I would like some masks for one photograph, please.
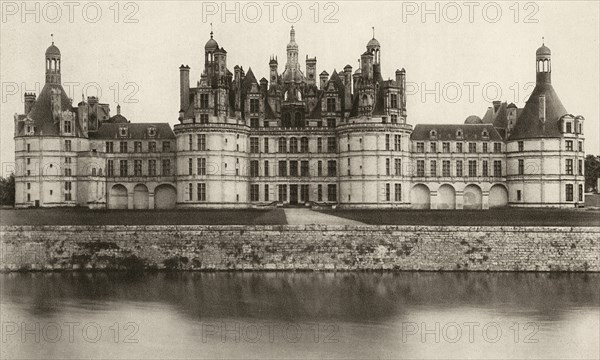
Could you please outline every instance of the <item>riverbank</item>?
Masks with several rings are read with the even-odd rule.
[[[560,272],[565,271],[600,272],[600,228],[594,227],[442,226],[302,225],[214,225],[124,226],[101,225],[97,226],[0,226],[2,257],[1,271],[142,270],[243,271],[283,270],[292,271],[358,271],[362,270],[417,271],[521,271]]]

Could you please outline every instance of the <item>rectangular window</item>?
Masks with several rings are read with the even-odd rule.
[[[250,120],[250,124],[251,128],[259,128],[259,119],[257,118],[251,118]]]
[[[442,163],[442,176],[445,177],[450,177],[451,175],[450,165],[450,161],[448,160],[444,160]]]
[[[301,176],[304,177],[308,177],[309,175],[309,162],[307,161],[301,161]]]
[[[264,153],[269,153],[269,140],[268,138],[264,138]]]
[[[259,201],[259,185],[257,184],[251,184],[250,187],[250,201],[257,202],[255,201]]]
[[[71,191],[72,189],[72,182],[68,181],[66,181],[65,184],[65,191]]]
[[[197,200],[200,201],[206,201],[206,184],[204,183],[198,183],[197,186]]]
[[[482,146],[482,151],[483,153],[487,153],[488,151],[488,143],[483,143]]]
[[[390,107],[394,109],[398,108],[397,99],[397,95],[395,94],[390,94]]]
[[[489,176],[488,160],[483,160],[482,163],[482,176],[485,177]]]
[[[420,177],[424,177],[425,175],[425,161],[423,160],[417,160],[417,176]]]
[[[188,148],[190,151],[193,150],[193,136],[194,135],[190,134],[188,136]]]
[[[518,161],[518,175],[524,175],[524,160],[520,159]]]
[[[287,185],[278,185],[278,191],[279,201],[282,202],[286,202],[287,200]]]
[[[566,201],[573,201],[573,185],[571,184],[566,184]]]
[[[395,175],[396,176],[400,176],[402,175],[402,171],[401,159],[394,159]]]
[[[436,153],[437,151],[437,143],[435,142],[431,142],[430,145],[430,152],[432,153]]]
[[[521,201],[522,199],[522,192],[521,190],[517,190],[517,201]]]
[[[163,159],[162,162],[162,175],[165,176],[170,176],[171,174],[171,163],[170,159]]]
[[[583,162],[580,158],[580,160],[578,160],[578,173],[579,175],[583,175]]]
[[[209,120],[209,115],[207,114],[200,114],[200,124],[208,124]]]
[[[524,142],[522,141],[518,141],[518,150],[519,152],[523,152],[524,150]]]
[[[112,160],[108,160],[107,165],[107,169],[106,169],[108,178],[109,177],[113,177],[114,175],[114,161]]]
[[[500,160],[494,160],[493,166],[494,168],[494,177],[501,177],[502,175],[502,161]]]
[[[120,153],[127,153],[128,151],[128,145],[126,141],[121,141],[120,144]]]
[[[394,184],[395,191],[394,189],[394,191],[395,201],[398,202],[402,201],[402,193],[401,184]]]
[[[197,136],[197,140],[198,150],[201,151],[206,151],[206,134],[198,134]]]
[[[250,99],[250,112],[253,113],[259,113],[260,109],[259,103],[259,99]]]
[[[396,124],[398,119],[398,116],[395,114],[391,114],[391,120],[392,124]]]
[[[198,175],[204,176],[205,174],[206,176],[206,158],[199,158],[197,159]]]
[[[194,184],[190,183],[188,185],[188,200],[191,201],[193,200],[193,185]]]
[[[442,145],[442,152],[445,153],[449,153],[450,151],[450,143],[448,142],[443,142]]]
[[[298,141],[296,137],[292,137],[291,139],[290,137],[289,148],[289,152],[292,153],[297,153],[298,151]]]
[[[72,162],[72,158],[70,157],[65,157],[65,163],[67,164],[71,164]],[[28,158],[28,163],[30,162],[30,158]]]
[[[573,151],[573,141],[571,140],[566,140],[565,145],[566,143],[566,150],[569,151]]]
[[[71,140],[65,140],[65,151],[72,151]]]
[[[386,183],[385,186],[385,201],[391,201],[391,187],[390,183]]]
[[[106,152],[109,153],[113,153],[114,151],[114,145],[112,141],[108,141],[107,143],[106,141]]]
[[[322,185],[320,183],[317,187],[317,201],[322,201],[323,197]]]
[[[142,142],[140,141],[135,141],[134,144],[134,152],[138,153],[142,152]]]
[[[150,141],[148,144],[148,152],[154,153],[155,151],[156,153],[156,142],[154,141]]]
[[[385,150],[388,151],[389,151],[391,147],[390,143],[391,135],[389,134],[385,134]]]
[[[301,147],[300,151],[303,153],[308,153],[309,151],[309,142],[308,138],[304,137],[302,139],[301,137],[301,142],[300,147]]]
[[[502,144],[498,142],[495,142],[494,145],[494,153],[501,153],[502,151]]]
[[[156,160],[148,160],[148,175],[151,176],[155,176],[156,174]]]
[[[207,109],[209,106],[209,94],[200,94],[200,108],[203,109]],[[188,110],[186,109],[182,109],[183,111]]]
[[[65,201],[71,201],[72,199],[72,194],[70,192],[66,192],[68,193],[65,193]]]
[[[477,177],[477,161],[475,160],[469,160],[468,163],[468,169],[469,177]]]
[[[128,161],[126,160],[120,160],[120,176],[125,177],[123,176],[128,176]]]
[[[327,121],[327,127],[330,128],[335,128],[336,126],[336,119],[334,118],[328,118]]]
[[[171,145],[170,141],[163,141],[162,144],[162,151],[165,152],[170,152],[171,150]]]
[[[317,173],[320,178],[322,175],[322,161],[319,160],[317,164],[318,164],[317,169]]]
[[[327,144],[328,152],[331,153],[335,153],[337,150],[336,142],[336,138],[334,137],[328,137],[327,140]]]
[[[71,133],[71,121],[65,121],[64,124],[64,132],[67,133]]]
[[[331,202],[336,202],[337,200],[337,188],[335,184],[328,184],[328,201]]]
[[[269,165],[269,161],[264,161],[264,176],[266,177],[270,176]]]
[[[280,177],[286,177],[287,175],[287,165],[286,161],[279,161],[278,165],[278,173]]]
[[[385,161],[386,159],[386,175],[389,176],[391,172],[391,162],[390,158],[386,158]]]
[[[327,98],[326,103],[326,108],[327,112],[335,112],[336,110],[336,99],[334,98]]]
[[[459,142],[457,142],[456,145],[456,152],[461,153],[463,152],[463,143]]]
[[[572,123],[568,122],[566,124],[566,133],[572,133]]]
[[[270,185],[266,184],[264,186],[264,199],[265,201],[269,201],[269,186]]]
[[[583,200],[584,202],[584,195],[583,186],[584,185],[580,184],[578,186],[578,201],[582,202]]]
[[[264,121],[263,123],[263,127],[268,128],[269,126],[269,121]]]
[[[250,176],[253,177],[258,177],[259,175],[259,164],[258,160],[252,160],[250,163]]]
[[[193,160],[192,158],[188,158],[188,175],[193,175]]]
[[[278,144],[278,152],[281,153],[286,153],[287,151],[287,142],[286,138],[282,138],[284,137],[280,138],[279,137]]]
[[[257,137],[251,137],[250,140],[250,152],[253,153],[259,153],[259,138]]]
[[[436,177],[437,175],[437,161],[435,160],[431,160],[430,163],[430,176],[432,177]]]
[[[394,138],[394,150],[397,151],[401,151],[401,135],[395,135]]]
[[[317,141],[317,152],[320,153],[322,152],[322,138],[318,138]]]
[[[328,171],[327,172],[329,177],[337,176],[337,162],[334,160],[329,160],[327,165],[328,169]]]
[[[584,142],[580,141],[578,143],[578,150],[579,152],[583,152],[583,143]]]
[[[289,162],[290,170],[290,176],[295,177],[299,176],[298,175],[298,161],[294,161],[294,160]]]
[[[309,201],[309,186],[305,184],[304,184],[300,186],[300,198],[301,202],[305,202]]]
[[[571,159],[566,159],[566,174],[569,175],[573,175],[573,160]]]
[[[477,151],[477,144],[472,142],[468,143],[469,154],[470,153],[476,153]]]
[[[134,176],[141,176],[142,174],[142,160],[134,160]]]
[[[458,177],[462,177],[463,175],[463,161],[461,160],[457,160],[456,163],[456,176]]]
[[[416,152],[417,151],[419,153],[424,153],[424,143],[422,142],[417,142],[416,146],[417,146]]]

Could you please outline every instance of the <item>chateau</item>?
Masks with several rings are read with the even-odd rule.
[[[567,113],[551,84],[551,51],[544,44],[535,52],[536,87],[523,108],[500,101],[493,103],[482,118],[471,116],[456,125],[409,125],[406,102],[406,70],[396,70],[394,80],[382,80],[380,43],[374,38],[368,41],[357,70],[346,64],[341,71],[317,73],[317,59],[306,57],[303,72],[292,26],[283,73],[276,56],[269,61],[269,78],[257,80],[252,70],[235,65],[232,73],[227,66],[227,51],[211,36],[205,46],[204,72],[193,86],[190,82],[190,66],[180,66],[180,121],[172,129],[168,123],[132,123],[125,118],[117,105],[117,115],[110,116],[109,106],[90,96],[74,106],[61,85],[61,53],[54,43],[45,52],[46,83],[39,95],[24,94],[24,114],[15,114],[16,206],[78,206],[115,209],[214,208],[239,208],[284,205],[330,205],[359,208],[482,209],[505,206],[558,207],[582,206],[584,201],[584,155],[583,117]]]

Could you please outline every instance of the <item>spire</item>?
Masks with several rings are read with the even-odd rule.
[[[375,29],[373,25],[372,29],[373,37],[371,38],[375,39],[375,30],[373,29]]]
[[[293,24],[291,27],[290,34],[290,42],[295,42],[295,32]]]
[[[117,111],[117,115],[120,115],[121,113],[121,108],[120,104],[117,104],[117,109],[116,107]]]
[[[211,39],[213,39],[213,26],[211,21],[210,26],[211,30],[210,35]]]
[[[54,45],[54,43],[53,34],[51,34],[52,45]]]

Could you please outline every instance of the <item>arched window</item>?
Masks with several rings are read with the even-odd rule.
[[[98,176],[102,176],[102,168],[99,168],[98,171]]]
[[[281,153],[286,153],[287,151],[287,145],[286,138],[282,137],[278,139],[278,152]]]
[[[290,147],[289,152],[292,153],[297,153],[298,151],[298,141],[296,137],[292,137],[290,140]]]
[[[96,176],[96,168],[92,168],[92,176]]]

